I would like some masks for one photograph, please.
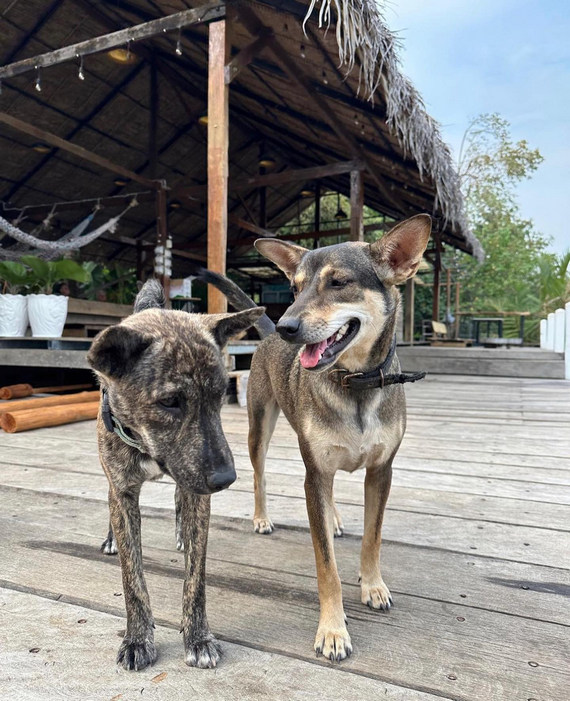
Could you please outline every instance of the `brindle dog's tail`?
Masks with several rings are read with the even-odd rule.
[[[196,277],[204,282],[211,284],[223,293],[234,308],[239,311],[257,307],[254,301],[236,284],[233,281],[222,275],[200,267],[195,274]],[[254,325],[262,339],[272,334],[275,330],[275,325],[268,316],[264,313]]]

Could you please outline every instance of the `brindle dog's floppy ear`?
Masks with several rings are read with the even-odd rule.
[[[257,320],[265,313],[265,307],[257,307],[236,313],[218,314],[213,314],[203,317],[214,336],[216,343],[222,349],[230,338],[247,329],[254,325]]]
[[[134,313],[142,311],[146,309],[155,308],[165,308],[165,299],[164,290],[161,284],[156,279],[152,278],[147,280],[138,293],[135,300],[134,307]]]
[[[389,231],[383,238],[370,245],[370,253],[374,262],[378,269],[378,273],[383,282],[390,284],[398,284],[413,276],[417,271],[430,236],[432,219],[428,214],[419,214],[402,222]]]
[[[269,238],[256,240],[254,244],[256,249],[265,257],[273,262],[286,274],[288,278],[292,278],[296,270],[303,255],[308,252],[308,249],[296,245],[279,239]]]
[[[108,328],[97,335],[87,355],[87,359],[92,368],[108,377],[119,378],[131,371],[143,353],[153,341],[152,337],[144,336],[139,332],[133,329],[119,324]]]

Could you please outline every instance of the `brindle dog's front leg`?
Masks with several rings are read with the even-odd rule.
[[[185,661],[190,666],[205,668],[215,667],[221,656],[220,645],[211,632],[206,618],[205,585],[205,570],[210,508],[210,495],[193,494],[180,489],[179,496],[181,511],[181,522],[185,555],[185,578],[183,596],[182,632],[184,637],[185,653]]]
[[[109,504],[112,528],[116,538],[121,566],[127,618],[127,630],[117,656],[117,662],[127,669],[139,670],[153,663],[157,656],[154,643],[154,622],[143,572],[141,540],[141,520],[139,506],[140,484],[121,492],[116,491],[111,485],[109,492]]]
[[[385,464],[367,468],[365,482],[365,507],[364,530],[361,553],[361,601],[371,608],[385,610],[389,610],[393,603],[390,591],[383,581],[380,568],[381,531],[385,506],[390,490],[392,474],[392,458]]]
[[[301,443],[300,447],[306,467],[305,492],[312,539],[315,554],[320,605],[320,619],[314,646],[315,651],[334,661],[340,661],[352,653],[352,645],[346,625],[342,599],[341,582],[338,574],[334,552],[333,529],[334,510],[333,495],[333,487],[334,473],[329,473],[319,470],[312,457],[308,446]]]

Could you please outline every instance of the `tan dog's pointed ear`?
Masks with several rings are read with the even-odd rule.
[[[225,346],[228,340],[232,337],[254,325],[257,320],[265,313],[265,307],[253,307],[253,308],[235,313],[215,314],[211,314],[204,317],[204,321],[208,326],[213,335],[217,345],[221,348]]]
[[[374,262],[378,269],[379,277],[388,284],[398,284],[413,276],[417,271],[430,237],[432,220],[428,214],[419,214],[402,222],[389,231],[383,238],[370,245],[370,253]]]
[[[293,277],[303,255],[308,252],[308,249],[296,245],[279,239],[268,238],[256,240],[254,244],[256,249],[265,257],[273,262],[286,274],[289,279]]]

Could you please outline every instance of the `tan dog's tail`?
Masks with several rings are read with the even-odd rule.
[[[211,284],[223,293],[227,297],[230,304],[238,311],[242,311],[248,309],[258,307],[255,303],[236,283],[224,276],[204,268],[200,268],[195,274],[197,278],[204,282]],[[275,330],[275,325],[267,315],[264,313],[254,325],[262,339],[272,334]]]

